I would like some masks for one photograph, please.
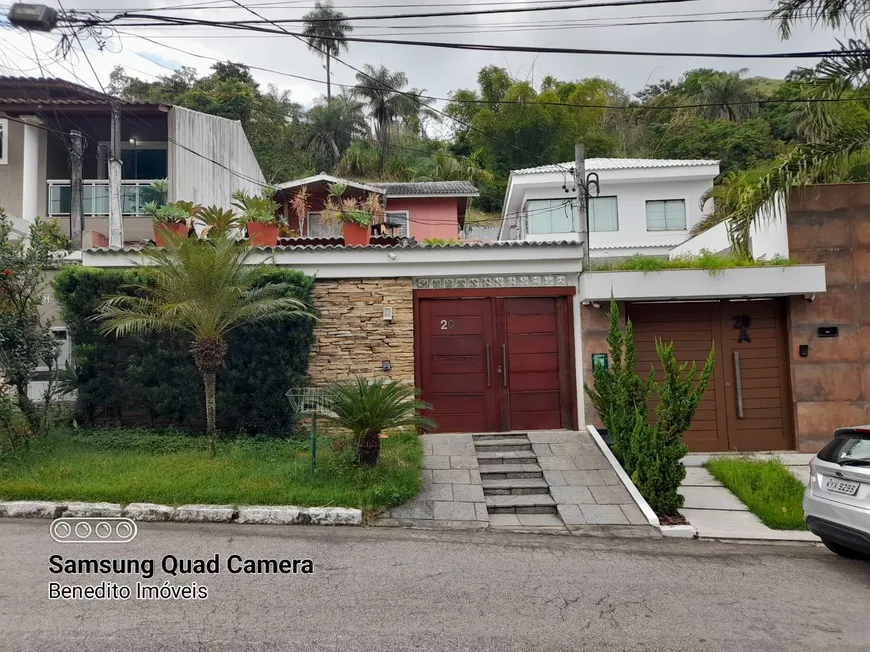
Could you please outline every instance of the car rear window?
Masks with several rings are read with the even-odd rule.
[[[838,463],[847,459],[870,460],[870,433],[846,433],[839,434],[817,454],[817,458],[825,462]]]

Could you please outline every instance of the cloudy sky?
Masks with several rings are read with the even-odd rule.
[[[563,47],[660,52],[664,51],[758,53],[828,50],[847,34],[800,25],[787,42],[780,39],[775,25],[762,19],[775,0],[686,0],[658,5],[568,9],[489,15],[354,22],[353,36],[542,47]],[[100,82],[80,52],[56,61],[58,34],[25,34],[8,29],[0,30],[0,74],[40,76],[40,65],[45,74],[80,81],[95,88],[106,83],[114,65],[123,65],[131,75],[151,80],[185,64],[205,73],[212,62],[201,57],[227,59],[295,75],[325,80],[323,65],[303,44],[289,36],[268,36],[202,27],[172,27],[124,28],[100,50],[93,38],[82,41]],[[429,95],[443,97],[455,88],[476,86],[476,72],[488,63],[505,67],[516,77],[538,82],[548,74],[564,80],[598,75],[613,80],[634,93],[649,82],[678,77],[687,70],[703,66],[731,70],[747,67],[750,74],[778,78],[797,66],[811,66],[815,60],[743,60],[708,58],[475,52],[353,42],[341,58],[356,67],[368,63],[406,72],[413,87],[425,88]],[[529,6],[534,7],[584,4],[583,0],[486,0],[477,3],[457,0],[338,0],[334,4],[350,17],[400,13],[416,13]],[[65,10],[100,10],[102,15],[148,8],[157,14],[212,20],[250,20],[256,17],[226,0],[204,0],[199,8],[180,11],[166,8],[193,4],[196,0],[65,0]],[[292,99],[307,105],[325,92],[325,85],[255,70],[258,81],[292,91]],[[299,18],[312,8],[315,0],[246,0],[267,19]],[[354,84],[354,71],[336,62],[333,66],[333,83]],[[7,13],[9,0],[0,0],[0,15]],[[676,21],[698,21],[679,24],[631,24]]]

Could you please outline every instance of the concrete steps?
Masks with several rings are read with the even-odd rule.
[[[478,441],[475,442],[475,449],[479,452],[513,452],[522,451],[532,453],[531,445],[527,438],[506,438]]]
[[[541,468],[536,464],[479,464],[479,470],[482,480],[487,479],[495,480],[514,479],[532,479],[543,478],[543,473]]]
[[[485,495],[525,495],[544,494],[548,492],[548,484],[546,480],[542,478],[518,478],[492,479],[488,476],[482,476],[482,484]]]
[[[477,452],[477,456],[479,464],[501,464],[505,465],[512,464],[537,464],[537,457],[531,450],[523,451],[510,450],[508,451]]]
[[[488,514],[556,514],[556,504],[553,498],[548,494],[535,494],[533,495],[486,495],[485,498]]]

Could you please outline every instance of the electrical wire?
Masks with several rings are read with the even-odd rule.
[[[717,103],[697,103],[654,105],[640,105],[582,104],[567,102],[545,101],[505,100],[462,99],[429,95],[423,94],[422,98],[431,101],[441,101],[449,103],[505,106],[537,104],[543,106],[552,106],[582,109],[625,110],[631,111],[646,110],[656,111],[704,108],[721,106]],[[812,103],[836,103],[870,101],[870,95],[860,97],[824,98],[770,99],[729,102],[731,106],[746,105],[770,105]],[[215,62],[224,62],[224,59],[203,55],[138,34],[119,30],[120,35],[137,38],[192,57]],[[326,80],[299,75],[261,66],[242,64],[250,69],[326,86]],[[333,86],[346,89],[374,90],[374,87],[332,82]],[[134,51],[139,56],[166,69],[175,72],[173,68],[153,61]]]

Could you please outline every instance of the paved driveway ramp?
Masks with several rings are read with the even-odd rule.
[[[599,536],[658,537],[660,532],[648,523],[606,458],[588,433],[562,430],[528,432],[425,435],[424,442],[423,490],[413,501],[382,513],[374,523],[382,525],[443,529],[490,529]]]

